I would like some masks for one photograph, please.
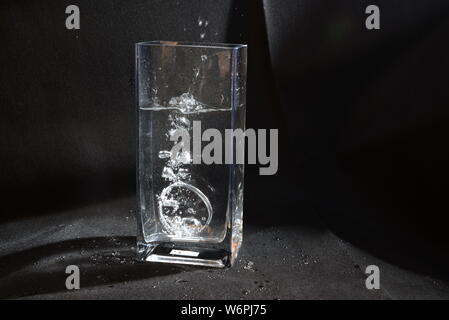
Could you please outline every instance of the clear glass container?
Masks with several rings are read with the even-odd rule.
[[[225,138],[237,129],[245,130],[246,69],[247,51],[246,45],[152,41],[136,44],[136,76],[138,119],[138,156],[137,173],[138,187],[138,243],[137,248],[139,260],[157,262],[176,263],[218,267],[231,266],[235,260],[242,242],[243,195],[244,166],[236,155],[244,152],[244,142]]]

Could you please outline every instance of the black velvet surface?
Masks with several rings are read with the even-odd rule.
[[[134,197],[126,197],[74,209],[3,224],[0,236],[0,298],[41,299],[173,299],[180,300],[203,299],[354,299],[449,299],[449,286],[447,282],[392,265],[367,253],[340,239],[318,222],[313,225],[294,226],[290,225],[276,226],[249,225],[245,227],[244,245],[236,266],[229,269],[215,269],[135,262],[134,257],[135,238]],[[379,266],[381,273],[381,290],[367,290],[365,286],[365,268],[373,264]],[[80,269],[80,290],[68,291],[65,287],[65,268],[69,265],[77,265]],[[296,212],[296,214],[313,213],[310,211]]]

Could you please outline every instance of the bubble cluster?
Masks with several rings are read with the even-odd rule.
[[[190,170],[187,166],[192,163],[192,157],[190,151],[184,151],[182,147],[179,151],[160,150],[158,154],[159,158],[167,161],[162,171],[162,177],[171,183],[164,188],[158,197],[159,213],[159,218],[166,232],[173,236],[180,237],[190,237],[199,235],[209,224],[212,218],[212,207],[208,198],[203,192],[192,184]],[[169,117],[170,125],[170,129],[167,135],[168,138],[173,137],[180,130],[185,130],[188,132],[191,128],[191,122],[187,115],[203,109],[203,104],[199,103],[190,93],[185,93],[180,96],[171,98],[168,105],[173,108],[173,112]]]

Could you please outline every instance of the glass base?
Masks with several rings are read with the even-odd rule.
[[[230,252],[222,249],[215,249],[198,247],[164,243],[158,244],[150,244],[138,243],[138,260],[148,262],[154,262],[178,264],[183,264],[219,268],[230,267]]]

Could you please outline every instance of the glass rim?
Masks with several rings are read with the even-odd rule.
[[[145,46],[178,47],[201,48],[209,48],[230,49],[235,49],[246,48],[248,44],[240,44],[222,43],[200,42],[196,42],[174,41],[170,41],[155,40],[151,41],[138,42],[134,45],[139,46]]]

